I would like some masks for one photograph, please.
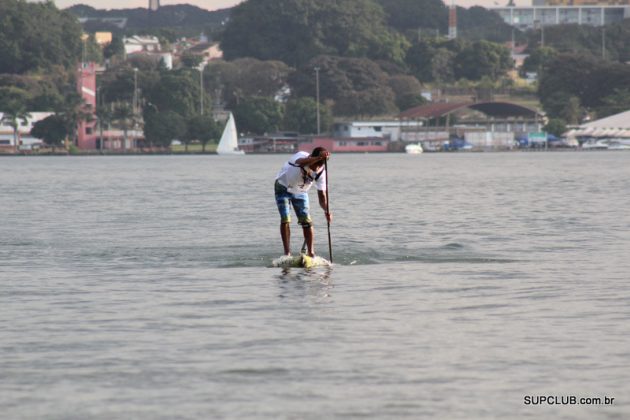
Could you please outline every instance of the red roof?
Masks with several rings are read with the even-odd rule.
[[[472,102],[461,102],[457,103],[439,103],[419,106],[406,110],[399,114],[399,117],[403,119],[428,118],[436,118],[450,113],[458,109],[465,108],[473,104]]]
[[[438,103],[418,106],[404,111],[398,115],[400,119],[431,119],[440,117],[451,113],[457,110],[467,108],[473,109],[481,112],[489,116],[505,118],[508,117],[523,117],[534,118],[539,113],[535,109],[509,102],[493,101],[487,101],[485,102],[466,102]]]

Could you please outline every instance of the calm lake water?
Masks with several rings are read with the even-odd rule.
[[[432,418],[455,419],[518,418],[630,418],[630,152],[553,152],[529,153],[334,155],[329,164],[334,267],[309,271],[267,267],[282,252],[273,193],[273,178],[287,156],[170,156],[1,158],[0,216],[0,417],[8,419],[219,419]],[[613,405],[525,404],[526,397],[541,397],[614,398]],[[328,256],[326,224],[312,191],[317,253]],[[301,231],[293,224],[293,248],[296,253],[302,242]]]

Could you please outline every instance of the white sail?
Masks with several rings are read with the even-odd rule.
[[[221,155],[225,155],[244,154],[244,152],[238,149],[238,138],[237,131],[235,123],[234,118],[230,111],[229,117],[223,132],[219,143],[217,147],[217,154]]]
[[[419,143],[415,144],[410,144],[406,145],[405,150],[407,154],[419,154],[423,153],[423,149],[421,144]]]

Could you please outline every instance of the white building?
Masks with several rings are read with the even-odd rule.
[[[358,138],[369,138],[378,137],[387,138],[393,141],[401,140],[402,133],[411,128],[415,131],[424,125],[422,121],[356,121],[352,122],[345,122],[335,123],[333,129],[333,137]]]
[[[541,6],[536,5],[522,7],[518,6],[498,7],[489,8],[498,14],[503,18],[504,22],[521,30],[536,29],[546,26],[565,24],[572,24],[596,26],[601,26],[622,21],[630,16],[630,7],[623,5],[583,5]]]
[[[30,135],[30,132],[36,122],[44,119],[53,114],[52,112],[31,112],[26,120],[26,123],[18,119],[18,123],[19,125],[17,134],[18,140],[18,145],[31,146],[34,144],[41,144],[42,140],[35,138]],[[14,132],[13,127],[9,126],[6,122],[0,123],[0,147],[15,147],[14,138]],[[4,115],[0,111],[0,120],[1,122]]]
[[[125,52],[125,54],[137,53],[138,52],[157,52],[161,51],[160,43],[157,37],[153,36],[141,36],[135,35],[130,37],[124,37],[123,41]]]

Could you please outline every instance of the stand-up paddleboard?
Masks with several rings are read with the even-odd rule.
[[[293,256],[282,256],[272,261],[272,267],[293,267],[310,268],[326,266],[332,266],[331,262],[324,258],[317,256],[313,257],[303,254]]]

